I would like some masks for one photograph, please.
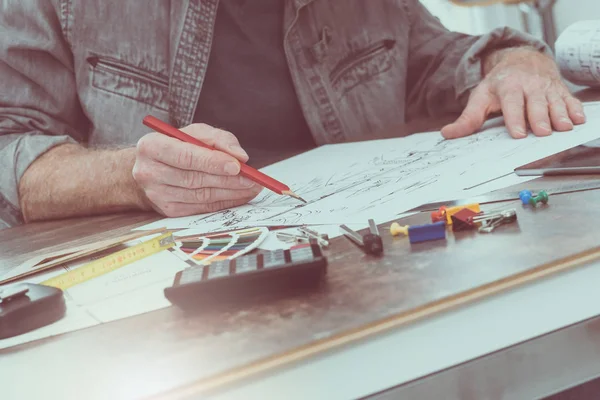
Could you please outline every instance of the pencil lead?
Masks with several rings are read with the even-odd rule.
[[[303,198],[296,194],[292,191],[284,191],[281,193],[292,197],[301,201],[305,203],[307,203],[307,201],[303,199]]]

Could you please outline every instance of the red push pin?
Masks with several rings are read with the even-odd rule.
[[[431,221],[434,223],[438,222],[443,221],[446,219],[446,213],[447,207],[445,206],[441,206],[438,210],[431,213]]]

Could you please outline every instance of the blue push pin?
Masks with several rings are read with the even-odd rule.
[[[532,197],[532,192],[529,190],[523,190],[519,192],[519,196],[521,200],[523,205],[527,205],[530,204],[530,200]]]

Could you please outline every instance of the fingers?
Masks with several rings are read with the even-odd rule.
[[[549,106],[550,117],[552,124],[553,128],[557,131],[567,131],[573,129],[573,123],[569,115],[564,99],[555,91],[551,91],[546,95]]]
[[[442,128],[441,133],[444,138],[449,139],[457,138],[467,136],[475,133],[481,128],[493,106],[493,98],[484,87],[479,87],[474,91],[467,104],[463,112],[455,122]]]
[[[567,97],[560,96],[561,90],[551,86],[546,91],[539,87],[525,92],[516,86],[506,91],[500,99],[503,114],[508,131],[513,138],[526,138],[527,121],[532,131],[536,136],[549,136],[553,130],[560,131],[573,130],[573,122],[566,101]],[[576,99],[572,104],[575,113],[581,118],[584,109]]]
[[[527,96],[527,100],[528,116],[532,130],[537,136],[545,136],[551,134],[553,129],[557,131],[567,131],[572,130],[575,124],[584,124],[586,119],[582,103],[573,97],[563,85],[554,83],[550,85],[544,95],[541,90],[534,91]]]
[[[526,137],[528,124],[536,136],[550,135],[553,130],[562,131],[571,130],[575,124],[584,123],[586,118],[582,104],[570,94],[568,88],[560,75],[560,71],[553,58],[542,54],[536,49],[521,48],[495,52],[493,57],[489,58],[489,63],[494,67],[486,68],[484,80],[478,86],[484,85],[493,100],[498,102],[504,116],[506,124],[511,136],[517,138]]]
[[[134,179],[140,184],[145,186],[155,184],[160,184],[180,187],[190,189],[197,189],[205,187],[218,188],[224,188],[236,190],[241,189],[249,189],[257,184],[250,179],[240,176],[228,176],[214,175],[192,170],[181,170],[149,159],[146,163],[136,163],[133,172]]]
[[[527,110],[528,118],[531,129],[536,136],[546,136],[552,134],[552,129],[550,124],[549,111],[549,106],[544,92],[540,91],[536,91],[526,95],[527,105]]]
[[[191,215],[215,212],[225,209],[239,206],[245,204],[253,198],[239,198],[241,199],[218,201],[213,203],[201,204],[179,203],[175,202],[165,203],[159,202],[154,204],[157,211],[167,217],[171,218]]]
[[[499,97],[500,107],[504,116],[506,126],[512,138],[523,138],[527,136],[527,128],[528,122],[534,134],[538,136],[546,136],[551,134],[553,128],[558,131],[567,131],[572,129],[574,124],[580,124],[586,122],[582,104],[569,94],[561,96],[561,89],[551,88],[546,91],[540,88],[526,92],[519,85],[503,88]],[[442,135],[448,139],[466,136],[476,132],[483,124],[489,112],[494,110],[495,106],[493,98],[487,91],[476,91],[470,100],[461,116],[452,124],[445,126],[442,130]]]
[[[189,189],[166,185],[157,185],[146,191],[147,197],[155,203],[160,202],[167,203],[208,204],[226,201],[248,200],[253,198],[263,189],[259,186],[248,189],[240,189],[236,190],[219,188],[209,188]]]
[[[263,188],[247,178],[239,176],[240,162],[248,159],[247,155],[241,148],[236,138],[230,133],[213,128],[203,124],[194,124],[181,130],[216,148],[210,149],[183,142],[155,132],[147,134],[138,141],[135,164],[132,171],[133,177],[142,190],[151,206],[160,213],[170,217],[210,212],[241,205],[246,203],[260,193]]]
[[[240,166],[239,161],[232,156],[219,151],[207,149],[177,140],[158,133],[150,133],[141,138],[138,142],[137,147],[138,157],[148,158],[181,170],[186,170],[199,171],[216,175],[237,175],[240,170]]]
[[[181,129],[184,132],[223,152],[230,154],[243,162],[247,162],[249,158],[246,152],[241,147],[237,138],[231,133],[211,126],[206,124],[193,124]]]
[[[586,122],[586,118],[583,106],[581,102],[570,94],[566,94],[562,97],[566,105],[568,114],[571,120],[575,124],[582,124]]]
[[[507,90],[504,95],[500,99],[501,107],[506,127],[509,132],[510,136],[516,139],[523,138],[527,136],[525,116],[525,101],[523,91],[517,87],[512,90]]]

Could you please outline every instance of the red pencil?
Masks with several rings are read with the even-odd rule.
[[[287,195],[302,201],[306,203],[306,201],[296,194],[286,185],[253,168],[240,161],[240,175],[241,175],[280,195]],[[210,146],[195,138],[148,114],[144,119],[142,123],[155,131],[191,144],[193,144],[213,150],[217,150],[214,147]]]

